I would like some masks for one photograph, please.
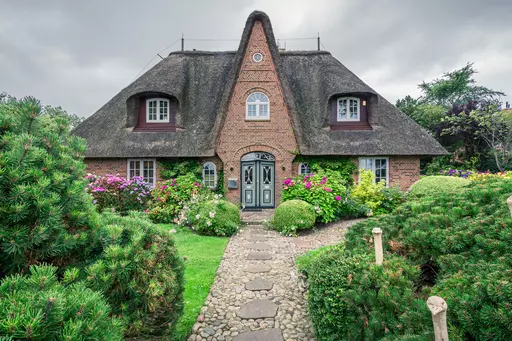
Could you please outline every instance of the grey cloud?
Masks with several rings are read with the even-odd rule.
[[[320,32],[323,46],[383,95],[392,101],[399,97],[415,93],[417,84],[472,61],[481,72],[477,79],[485,85],[512,94],[512,44],[511,2],[507,0],[499,1],[383,1],[377,0],[365,1],[307,0],[280,2],[267,0],[243,1],[127,1],[118,0],[102,1],[31,0],[21,1],[0,0],[0,90],[16,96],[34,95],[47,104],[60,105],[69,111],[84,116],[90,115],[120,90],[129,84],[142,68],[157,52],[177,39],[184,33],[186,38],[239,38],[248,14],[254,9],[266,11],[272,20],[277,38],[310,37]],[[237,48],[238,42],[202,42],[186,40],[186,48],[221,50]],[[315,49],[317,44],[314,40],[285,42],[288,49]],[[178,43],[164,53],[180,48]],[[299,25],[295,25],[298,17],[302,18]],[[495,63],[503,64],[502,68],[496,67]]]

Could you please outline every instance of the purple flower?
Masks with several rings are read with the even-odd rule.
[[[305,186],[308,190],[309,189],[311,188],[311,182],[308,181]]]
[[[288,178],[284,181],[284,185],[288,185],[292,182],[291,178]]]
[[[335,197],[336,202],[337,201],[340,201],[341,199],[341,198],[339,195]]]

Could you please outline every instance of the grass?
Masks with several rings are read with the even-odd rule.
[[[201,236],[191,232],[190,229],[173,226],[177,231],[173,236],[175,240],[177,248],[181,256],[185,258],[185,283],[184,300],[185,304],[184,311],[178,322],[175,332],[173,336],[173,340],[180,341],[186,340],[193,326],[209,292],[210,288],[213,283],[217,269],[220,263],[229,238],[225,237],[221,237]],[[170,228],[169,224],[164,227]]]

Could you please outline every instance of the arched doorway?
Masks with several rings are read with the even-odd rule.
[[[245,208],[272,208],[275,204],[275,158],[272,154],[264,152],[254,152],[244,155],[241,159],[241,178],[242,182],[241,191],[241,201]]]

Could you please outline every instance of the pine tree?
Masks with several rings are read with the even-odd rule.
[[[64,117],[53,117],[43,114],[41,104],[36,99],[28,97],[21,100],[10,99],[0,104],[0,278],[5,275],[26,271],[30,265],[46,262],[61,266],[71,263],[86,252],[84,246],[90,244],[91,228],[98,226],[98,216],[95,212],[91,199],[85,191],[86,184],[83,158],[86,147],[85,142],[81,139],[70,135],[68,120]]]

